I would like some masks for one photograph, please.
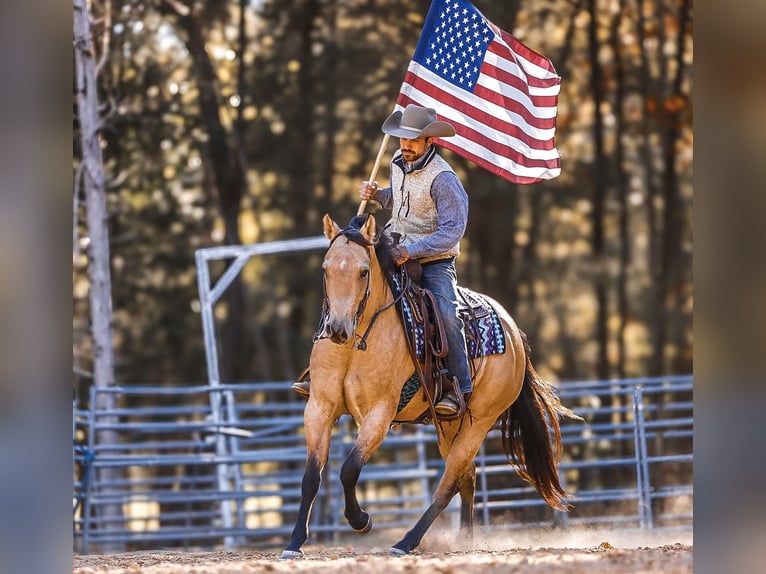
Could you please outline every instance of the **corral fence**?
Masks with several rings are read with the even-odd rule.
[[[210,384],[192,387],[136,385],[91,389],[88,410],[73,404],[74,447],[73,529],[75,552],[93,553],[118,542],[130,550],[165,548],[276,547],[287,542],[297,514],[305,459],[302,412],[305,404],[290,388],[291,381],[225,384],[219,379],[213,306],[251,257],[326,247],[327,241],[322,237],[246,246],[207,249],[196,252],[201,309]],[[566,527],[580,525],[616,525],[630,529],[692,528],[693,379],[689,376],[621,380],[566,382],[557,385],[562,401],[586,421],[562,421],[564,453],[559,479],[572,494],[573,510],[566,514],[548,508],[533,488],[521,480],[502,454],[499,429],[491,430],[477,457],[476,524],[488,528]],[[365,509],[371,512],[376,529],[410,527],[427,506],[444,467],[436,443],[436,431],[432,425],[396,425],[364,469],[357,488]],[[335,424],[329,460],[310,522],[313,539],[329,541],[350,531],[343,515],[343,498],[338,472],[355,439],[354,421],[345,415]],[[207,262],[218,259],[234,259],[215,285],[211,285]],[[455,497],[441,520],[456,527],[459,520],[459,497]],[[105,432],[118,440],[100,441]],[[110,394],[112,401],[103,401],[100,394]],[[114,517],[113,508],[121,508],[121,516]],[[94,407],[113,403],[112,409]]]

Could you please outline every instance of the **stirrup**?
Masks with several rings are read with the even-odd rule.
[[[452,417],[458,415],[460,408],[457,398],[454,392],[450,391],[449,390],[435,406],[435,411],[440,418],[447,417]]]
[[[459,389],[459,385],[456,377],[452,377],[453,388],[446,391],[440,400],[436,404],[434,409],[440,420],[452,420],[460,418],[466,413],[467,407],[464,395]]]
[[[294,391],[306,399],[308,399],[310,395],[310,381],[297,381],[292,384],[291,387]]]
[[[299,394],[302,397],[308,400],[310,393],[310,379],[309,368],[307,367],[299,376],[295,382],[291,386],[292,390]]]

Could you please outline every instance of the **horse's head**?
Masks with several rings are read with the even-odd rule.
[[[373,264],[376,226],[374,216],[357,216],[348,227],[342,230],[327,214],[323,219],[325,236],[332,242],[323,261],[325,303],[327,316],[321,337],[329,337],[332,342],[342,345],[353,339],[357,324],[370,296],[371,275],[374,271]]]

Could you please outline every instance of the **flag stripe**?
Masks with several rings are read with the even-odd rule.
[[[549,59],[530,48],[502,29],[496,28],[496,31],[499,32],[502,39],[511,51],[517,54],[531,64],[540,69],[540,73],[536,75],[540,78],[552,78],[556,80],[556,84],[560,82],[560,78],[558,76]]]
[[[559,92],[560,78],[547,76],[541,76],[545,71],[510,51],[507,47],[496,42],[489,44],[487,55],[485,57],[485,62],[492,60],[492,56],[497,57],[501,63],[497,66],[512,76],[518,77],[519,81],[524,82],[525,90],[534,91],[542,90],[545,92],[552,88],[555,96]]]
[[[512,158],[518,165],[543,165],[547,167],[555,167],[559,163],[549,163],[559,161],[557,150],[552,146],[548,149],[531,149],[524,140],[498,130],[493,125],[487,125],[457,113],[452,112],[445,108],[439,117],[452,123],[455,127],[458,134],[470,141],[474,141],[487,151]],[[421,92],[414,91],[400,97],[398,103],[404,106],[408,103],[414,103],[426,107],[432,107],[439,104],[435,99]],[[537,162],[546,162],[541,164]]]
[[[560,167],[552,169],[541,168],[531,169],[516,165],[512,162],[497,161],[496,158],[487,159],[463,148],[458,147],[457,142],[449,142],[445,140],[440,140],[440,145],[475,163],[491,172],[517,184],[530,184],[551,179],[560,175]]]
[[[466,146],[472,148],[475,154],[490,158],[494,155],[501,157],[509,158],[515,165],[528,167],[553,169],[560,166],[560,160],[555,149],[549,150],[534,150],[526,149],[519,151],[519,147],[525,148],[523,143],[496,130],[490,126],[480,126],[484,129],[477,129],[458,116],[452,117],[445,113],[439,117],[452,122],[457,132],[456,141],[462,138]],[[401,97],[399,103],[403,108],[409,103],[414,103],[426,107],[433,107],[434,100],[421,93],[417,93]],[[448,140],[440,138],[439,143],[443,146]]]
[[[540,96],[535,97],[538,105],[534,105],[524,93],[511,88],[499,78],[494,75],[490,65],[485,63],[473,93],[481,98],[490,100],[502,106],[511,105],[513,110],[527,118],[528,123],[543,122],[543,127],[553,127],[555,123],[545,121],[556,117],[556,106],[542,105],[546,102],[539,101]],[[502,102],[503,98],[507,99],[507,103]],[[557,98],[553,97],[554,103]],[[495,99],[502,99],[496,102]]]
[[[504,82],[529,98],[533,105],[546,107],[550,105],[551,99],[555,102],[560,90],[560,82],[544,86],[533,86],[529,84],[530,78],[517,64],[489,50],[485,58],[483,67],[487,75],[496,76]]]
[[[441,101],[442,105],[435,108],[440,112],[443,105],[459,110],[461,114],[479,121],[487,125],[500,122],[498,128],[507,133],[517,134],[521,138],[529,141],[529,145],[534,148],[541,148],[544,142],[551,142],[555,127],[555,118],[534,119],[516,102],[510,101],[497,94],[490,99],[457,90],[427,70],[417,70],[418,63],[411,63],[412,72],[407,74],[403,86],[408,85],[434,98],[437,103]],[[524,115],[517,114],[516,110],[521,111]],[[487,96],[493,95],[487,92]]]

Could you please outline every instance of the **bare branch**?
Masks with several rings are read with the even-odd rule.
[[[112,94],[108,94],[107,97],[108,101],[103,103],[99,107],[99,115],[100,117],[98,126],[98,130],[101,131],[108,127],[111,120],[117,113],[118,106],[117,105],[116,100]]]
[[[112,189],[116,189],[120,187],[127,179],[129,174],[127,170],[122,170],[117,176],[112,178],[110,181],[106,182],[106,188],[111,190]]]
[[[80,161],[77,168],[74,179],[73,202],[73,251],[77,259],[80,255],[78,236],[78,210],[79,204],[80,186],[85,166],[85,161]]]
[[[109,50],[111,27],[111,0],[104,0],[104,14],[103,18],[104,24],[104,28],[102,38],[101,56],[95,67],[95,73],[97,77],[99,75],[108,58]]]
[[[164,0],[165,4],[179,15],[182,16],[186,16],[190,15],[191,11],[190,7],[176,0]]]
[[[73,366],[73,372],[76,376],[80,377],[84,377],[92,379],[93,378],[93,374],[92,372],[87,370],[80,367],[75,363]]]

